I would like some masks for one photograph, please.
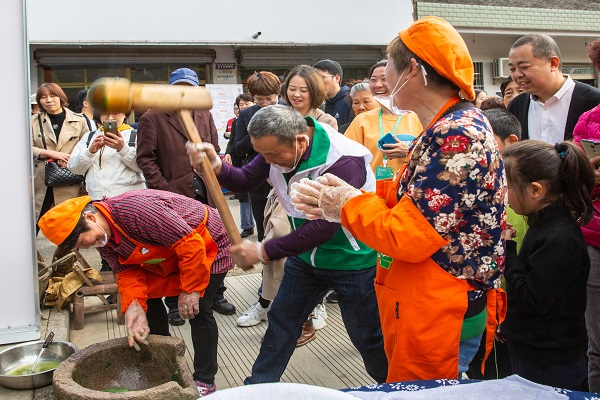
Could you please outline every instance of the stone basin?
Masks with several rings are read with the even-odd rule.
[[[127,338],[118,338],[95,344],[77,352],[58,366],[54,373],[53,383],[54,393],[58,400],[109,400],[122,399],[133,400],[160,399],[164,400],[197,399],[199,395],[191,373],[184,357],[186,349],[184,342],[178,338],[154,335],[148,335],[149,346],[142,345],[139,352],[127,345]],[[129,390],[123,392],[115,393],[119,390]]]

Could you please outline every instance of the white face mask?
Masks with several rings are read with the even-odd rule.
[[[277,169],[283,173],[288,173],[294,171],[297,167],[305,151],[303,149],[303,151],[297,159],[296,161],[296,158],[298,154],[298,147],[296,144],[295,149],[295,155],[294,160],[295,158],[294,166],[290,168],[291,167],[287,167],[281,166],[273,163],[270,165]],[[307,148],[308,148],[310,141],[309,137],[305,135],[301,135],[306,138],[307,142]]]
[[[407,79],[399,88],[398,86],[403,76],[408,68],[408,66],[407,66],[402,73],[390,95],[390,106],[389,108],[391,112],[397,115],[401,115],[405,113],[405,111],[400,109],[395,105],[394,104],[394,98],[397,93],[407,84],[410,79],[411,78]]]
[[[96,241],[94,244],[90,245],[90,248],[94,248],[103,247],[108,243],[108,238],[107,234],[100,224],[96,223],[98,222],[92,222],[96,225],[101,229],[104,235],[104,239],[101,241]]]

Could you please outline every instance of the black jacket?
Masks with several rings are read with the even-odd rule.
[[[239,157],[246,162],[251,161],[258,153],[253,148],[248,131],[248,126],[253,116],[261,107],[254,105],[243,110],[239,113],[239,117],[236,119],[235,138],[233,135],[234,132],[232,127],[233,148],[231,154]],[[278,104],[285,105],[285,103],[278,99]]]
[[[339,127],[350,123],[355,118],[352,109],[352,102],[350,96],[350,90],[347,86],[343,86],[337,94],[331,99],[327,99],[325,103],[325,109],[324,111],[334,117],[337,121]]]
[[[539,217],[531,225],[525,235],[518,256],[516,252],[516,243],[510,239],[506,243],[506,268],[505,273],[508,302],[507,316],[501,327],[501,331],[507,339],[513,355],[531,364],[544,365],[556,363],[567,363],[583,358],[586,353],[588,340],[585,322],[586,296],[586,287],[590,266],[590,261],[583,235],[566,206],[562,202],[558,201],[540,210]]]
[[[581,115],[585,112],[593,108],[600,103],[600,90],[587,84],[576,81],[570,105],[565,128],[564,140],[569,140],[573,138],[573,130]],[[529,139],[528,122],[528,117],[529,107],[531,100],[531,95],[523,94],[514,98],[510,103],[508,107],[508,111],[515,115],[521,124],[522,132],[521,139]]]

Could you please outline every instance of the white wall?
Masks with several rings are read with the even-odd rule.
[[[412,5],[410,0],[396,0],[378,4],[358,0],[334,1],[306,0],[299,2],[257,0],[252,2],[244,0],[217,1],[213,0],[176,2],[159,0],[105,0],[101,2],[74,0],[27,0],[29,38],[31,43],[124,42],[152,43],[157,42],[188,43],[239,43],[262,44],[268,43],[317,44],[385,44],[401,30],[412,22]],[[261,34],[256,40],[251,36],[260,30]]]
[[[3,129],[3,135],[10,143],[10,151],[4,151],[0,161],[4,194],[0,199],[0,207],[2,218],[2,229],[0,229],[0,253],[2,257],[0,264],[0,343],[8,343],[36,339],[40,338],[40,318],[37,295],[37,266],[35,256],[33,196],[30,114],[29,95],[29,65],[24,22],[24,1],[13,1],[4,2],[0,20],[0,37],[7,38],[3,43],[3,66],[5,73],[0,75],[0,85],[9,96],[3,96],[0,101],[6,116],[10,116],[10,129]]]

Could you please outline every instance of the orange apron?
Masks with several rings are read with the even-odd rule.
[[[189,234],[179,240],[171,247],[150,245],[142,243],[130,237],[113,219],[111,215],[102,203],[94,203],[101,213],[121,234],[136,246],[131,255],[126,259],[119,255],[119,262],[123,265],[139,265],[139,268],[133,267],[116,274],[118,287],[122,298],[122,312],[124,313],[134,299],[138,299],[142,307],[147,310],[146,300],[150,298],[160,298],[166,296],[177,296],[182,292],[199,292],[202,297],[210,279],[210,268],[219,248],[212,238],[206,226],[208,211],[205,206],[205,215],[203,221]],[[192,255],[192,259],[183,265],[180,254]]]
[[[468,292],[475,289],[464,280],[456,278],[444,270],[428,256],[420,257],[419,253],[432,254],[447,243],[437,232],[407,196],[397,202],[398,179],[377,181],[377,195],[382,198],[389,209],[396,207],[396,211],[403,216],[403,226],[398,226],[398,220],[393,218],[389,224],[396,224],[394,228],[404,239],[387,246],[401,245],[406,254],[406,260],[393,259],[389,265],[382,266],[378,258],[375,287],[379,307],[385,350],[389,365],[387,381],[392,382],[409,380],[454,379],[458,378],[458,361],[461,330],[468,304]],[[496,327],[504,318],[506,311],[506,294],[500,289],[487,290],[486,354],[484,361],[492,347]],[[343,215],[343,224],[360,240],[363,235],[368,233],[364,225],[373,222],[373,216],[360,216],[347,213]],[[362,205],[359,198],[355,198],[356,204],[350,204],[351,209],[364,210],[372,199],[366,199]],[[427,248],[409,245],[417,241],[425,244]],[[406,167],[406,163],[395,177],[399,178]],[[382,224],[380,229],[391,229]]]

